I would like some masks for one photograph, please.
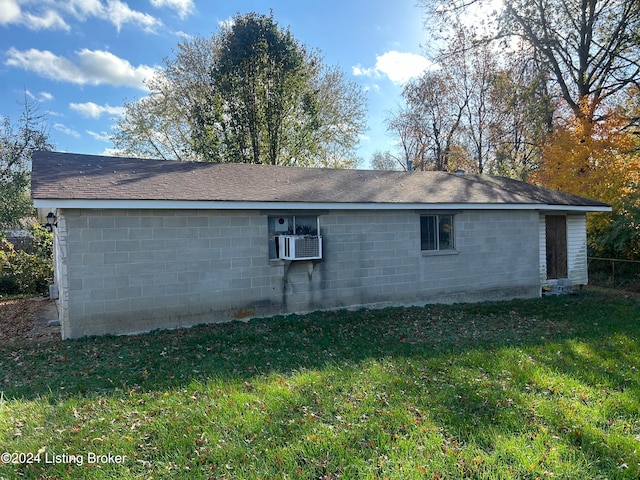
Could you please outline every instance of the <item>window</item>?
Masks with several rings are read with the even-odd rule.
[[[268,221],[269,249],[269,259],[277,259],[276,247],[275,242],[275,237],[281,235],[296,235],[319,236],[318,216],[269,216]]]
[[[454,215],[424,215],[420,217],[421,250],[425,251],[454,250]]]

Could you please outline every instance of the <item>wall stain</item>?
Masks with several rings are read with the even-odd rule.
[[[251,308],[241,308],[237,310],[233,313],[233,318],[238,319],[240,319],[250,317],[254,317],[256,313],[256,309],[253,307],[249,307]]]

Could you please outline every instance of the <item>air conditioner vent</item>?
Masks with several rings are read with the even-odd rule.
[[[277,253],[278,258],[288,260],[310,260],[322,258],[322,237],[316,236],[285,235],[276,237]]]

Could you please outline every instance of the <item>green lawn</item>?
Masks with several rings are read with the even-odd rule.
[[[144,478],[234,478],[367,479],[536,478],[614,479],[640,478],[640,300],[602,291],[590,291],[571,296],[509,302],[318,313],[131,336],[36,343],[18,343],[0,346],[0,450],[15,453],[10,459],[32,463],[0,464],[0,478]]]

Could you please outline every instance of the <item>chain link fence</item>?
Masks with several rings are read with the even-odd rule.
[[[590,285],[631,291],[640,292],[640,261],[636,261],[595,257],[588,257],[588,272]]]

